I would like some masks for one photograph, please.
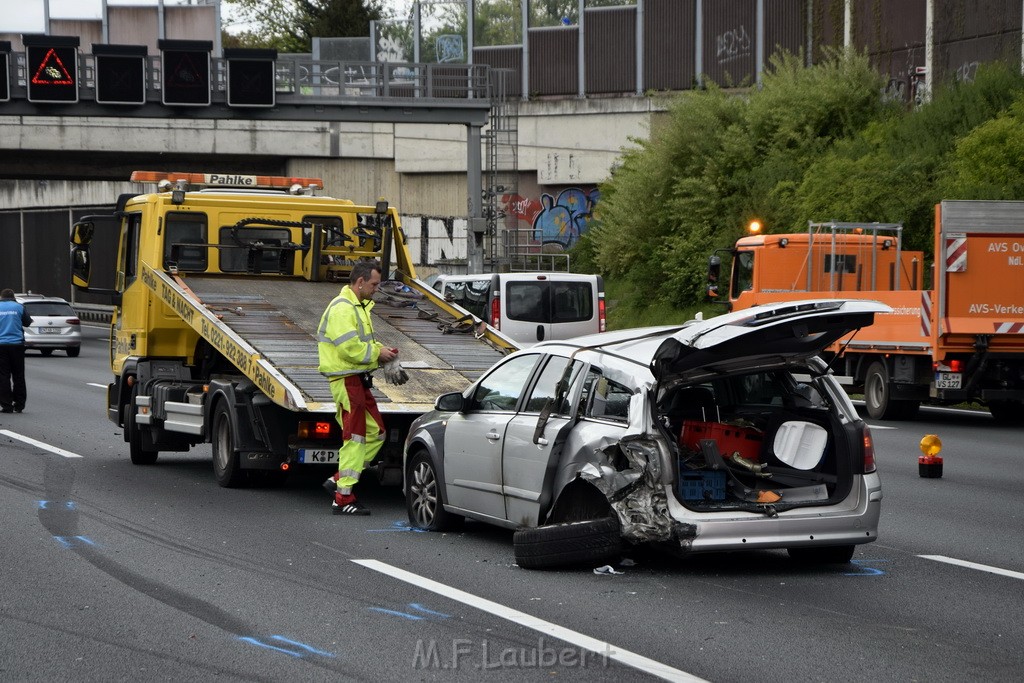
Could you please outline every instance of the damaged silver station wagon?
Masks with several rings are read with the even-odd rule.
[[[405,492],[411,524],[433,531],[451,529],[466,517],[514,529],[515,558],[522,568],[539,568],[605,560],[619,554],[623,544],[652,543],[681,552],[785,548],[794,560],[840,564],[850,561],[856,545],[876,541],[882,495],[870,432],[819,352],[834,342],[873,322],[875,315],[892,309],[872,300],[806,300],[758,307],[671,327],[636,329],[542,343],[504,358],[464,392],[441,395],[432,411],[415,422],[405,445]]]

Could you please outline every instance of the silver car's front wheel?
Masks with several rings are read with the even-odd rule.
[[[452,514],[444,510],[440,484],[434,464],[426,453],[418,452],[408,463],[406,477],[406,495],[408,515],[412,526],[431,531],[440,531],[453,528],[464,519],[460,516]]]

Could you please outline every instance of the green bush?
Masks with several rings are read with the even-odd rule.
[[[883,97],[883,80],[864,55],[837,54],[807,69],[799,57],[785,54],[772,59],[759,88],[737,95],[714,88],[680,94],[672,104],[667,124],[623,154],[620,166],[602,188],[600,215],[573,252],[574,268],[603,273],[616,297],[616,328],[703,310],[710,314],[722,311],[704,304],[707,257],[716,249],[729,248],[755,217],[774,233],[806,230],[809,220],[902,222],[906,248],[930,250],[934,204],[944,198],[1022,198],[1024,177],[1024,77],[1001,65],[979,69],[974,81],[936,88],[931,102],[913,110]]]

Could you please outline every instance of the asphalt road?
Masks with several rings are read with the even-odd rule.
[[[228,490],[216,486],[207,445],[187,454],[163,454],[154,467],[131,466],[120,429],[105,419],[104,388],[109,379],[104,338],[92,330],[80,358],[28,356],[29,399],[25,413],[0,419],[0,515],[4,530],[0,553],[0,680],[482,680],[687,680],[688,675],[714,681],[1019,680],[1024,657],[1024,453],[1021,429],[1000,428],[987,416],[926,410],[917,421],[873,425],[885,496],[879,542],[860,547],[849,567],[805,568],[792,564],[782,550],[676,558],[636,549],[612,576],[584,570],[526,571],[513,564],[511,533],[470,522],[461,533],[433,534],[409,530],[400,490],[363,484],[361,499],[374,510],[370,518],[332,518],[319,473],[293,477],[283,489]],[[917,442],[927,432],[944,439],[944,477],[924,480],[917,473]]]

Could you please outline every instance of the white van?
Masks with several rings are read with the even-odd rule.
[[[525,347],[545,340],[564,339],[606,330],[605,297],[602,278],[598,275],[578,274],[558,272],[511,273],[438,276],[433,285],[446,299],[460,306]]]

